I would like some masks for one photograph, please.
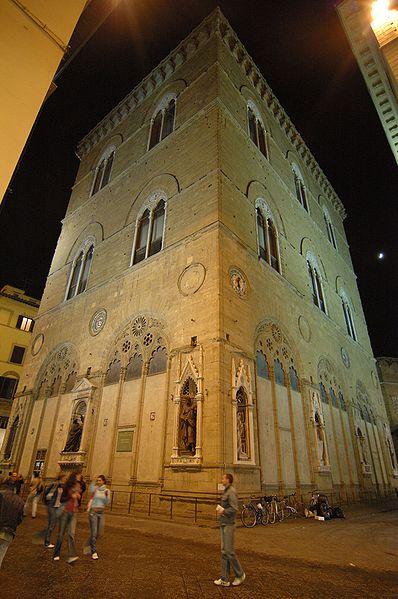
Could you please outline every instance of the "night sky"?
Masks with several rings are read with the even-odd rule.
[[[398,221],[397,195],[398,185],[396,166],[372,102],[342,29],[332,1],[325,0],[133,0],[123,0],[57,81],[58,89],[43,106],[4,201],[0,208],[0,285],[10,283],[39,298],[42,293],[78,166],[75,150],[78,142],[147,74],[218,5],[227,18],[268,82],[342,200],[348,214],[345,226],[373,348],[375,355],[398,356],[396,300],[398,293],[396,229]],[[385,261],[378,261],[376,257],[379,251],[385,252]]]

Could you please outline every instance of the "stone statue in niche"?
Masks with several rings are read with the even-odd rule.
[[[390,457],[393,470],[396,470],[397,468],[396,460],[395,455],[390,436],[389,435],[386,427],[384,424],[385,439],[387,447]]]
[[[318,459],[321,466],[327,466],[327,458],[325,438],[325,434],[318,412],[315,412],[315,416],[314,416],[316,428],[317,448]]]
[[[75,452],[79,451],[82,436],[84,420],[84,416],[80,415],[79,417],[74,418],[69,432],[65,447],[63,451],[66,452]]]
[[[247,451],[247,439],[246,430],[245,415],[242,410],[238,410],[237,415],[237,455],[239,460],[245,460],[249,459]]]
[[[359,440],[359,444],[361,461],[364,465],[368,465],[369,464],[365,439],[360,428],[358,426],[357,431],[357,435]]]
[[[196,436],[197,414],[196,404],[192,398],[189,397],[183,401],[181,406],[180,419],[180,432],[179,436],[180,442],[180,450],[184,453],[188,453],[195,454],[196,448]]]

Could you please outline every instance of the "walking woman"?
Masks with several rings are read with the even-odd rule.
[[[57,480],[47,487],[44,492],[44,499],[47,507],[48,515],[48,521],[47,528],[43,531],[44,535],[44,545],[48,548],[53,548],[56,546],[51,543],[51,535],[59,519],[63,512],[63,505],[61,501],[63,497],[65,503],[67,499],[66,495],[64,493],[65,485],[67,477],[62,471],[58,475]]]
[[[30,485],[29,492],[25,503],[23,512],[25,517],[26,516],[29,504],[32,504],[31,512],[32,518],[36,518],[37,508],[38,503],[40,498],[40,496],[43,491],[42,479],[39,474],[35,474],[35,475]]]
[[[84,553],[91,553],[92,559],[96,560],[99,557],[97,552],[96,543],[98,537],[102,535],[104,527],[104,514],[105,508],[110,502],[110,492],[106,485],[106,479],[104,475],[99,475],[97,478],[96,484],[92,483],[90,486],[90,498],[87,509],[89,518],[90,530],[90,536],[84,549]]]
[[[68,542],[68,557],[67,562],[72,563],[78,559],[76,551],[75,542],[76,516],[78,509],[78,504],[80,497],[80,486],[77,480],[76,473],[71,473],[66,482],[60,502],[64,505],[63,510],[59,518],[59,533],[54,551],[53,560],[59,562],[62,543],[65,532],[67,532]]]

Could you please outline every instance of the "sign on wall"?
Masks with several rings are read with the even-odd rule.
[[[135,430],[131,429],[118,430],[116,452],[131,452],[133,445],[133,434]]]

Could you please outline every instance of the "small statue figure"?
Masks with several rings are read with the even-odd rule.
[[[247,451],[246,428],[244,419],[244,415],[241,410],[238,410],[237,415],[237,451],[238,459],[248,459]]]
[[[80,416],[80,422],[78,418],[74,419],[71,427],[69,432],[65,447],[63,451],[66,452],[75,452],[79,451],[83,429],[83,416]]]
[[[318,412],[315,412],[315,418],[317,437],[317,443],[318,459],[321,466],[326,466],[327,464],[326,447],[324,435],[324,430],[321,424],[320,418]]]
[[[196,450],[196,406],[191,398],[187,398],[183,404],[182,404],[180,416],[180,443],[182,450],[194,454]]]

